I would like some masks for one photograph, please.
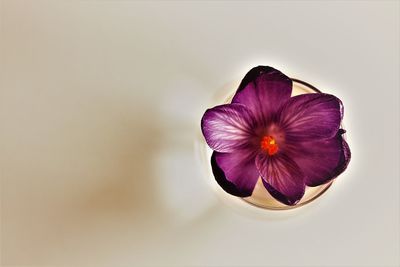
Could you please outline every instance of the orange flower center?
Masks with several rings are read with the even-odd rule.
[[[263,137],[260,143],[261,148],[271,156],[277,153],[278,151],[278,146],[275,140],[272,136],[268,135]]]

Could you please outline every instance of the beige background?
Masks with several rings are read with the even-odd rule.
[[[1,1],[0,10],[0,82],[1,265],[197,266],[383,266],[399,264],[399,1],[293,2],[236,2],[24,1]],[[226,85],[241,78],[250,68],[259,64],[271,65],[294,77],[301,78],[341,98],[345,104],[345,123],[353,156],[349,169],[322,198],[306,207],[286,212],[263,211],[221,193],[204,164],[203,144],[199,132],[199,121],[203,111],[212,104]]]

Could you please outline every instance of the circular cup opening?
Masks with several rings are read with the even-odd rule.
[[[271,210],[287,210],[299,207],[311,202],[321,196],[325,192],[327,191],[332,184],[334,180],[332,180],[325,184],[319,186],[313,187],[306,187],[304,196],[296,205],[290,206],[283,204],[272,197],[263,185],[261,178],[259,178],[254,190],[250,197],[242,198],[245,202],[258,207]],[[322,92],[315,87],[303,81],[293,78],[293,85],[292,96],[310,93],[319,93]],[[230,92],[226,98],[225,94],[224,103],[230,103],[233,97],[234,93]],[[209,149],[207,149],[209,153],[207,153],[207,158],[210,159],[212,151]]]

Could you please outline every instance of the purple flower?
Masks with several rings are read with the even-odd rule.
[[[343,115],[343,104],[336,96],[322,93],[305,94],[291,97],[292,89],[292,80],[281,72],[271,67],[263,66],[258,66],[249,71],[243,79],[230,104],[221,105],[207,110],[203,116],[201,123],[202,132],[208,145],[214,150],[211,160],[213,172],[217,182],[225,191],[235,196],[246,197],[251,195],[259,177],[270,194],[279,201],[287,205],[294,205],[303,197],[306,186],[317,186],[328,182],[336,177],[346,169],[350,159],[350,149],[342,136],[345,131],[340,128]]]

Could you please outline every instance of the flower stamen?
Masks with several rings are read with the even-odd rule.
[[[269,136],[265,136],[262,138],[260,143],[261,149],[268,153],[268,155],[272,156],[278,152],[278,146],[275,140],[272,136],[268,135]]]

